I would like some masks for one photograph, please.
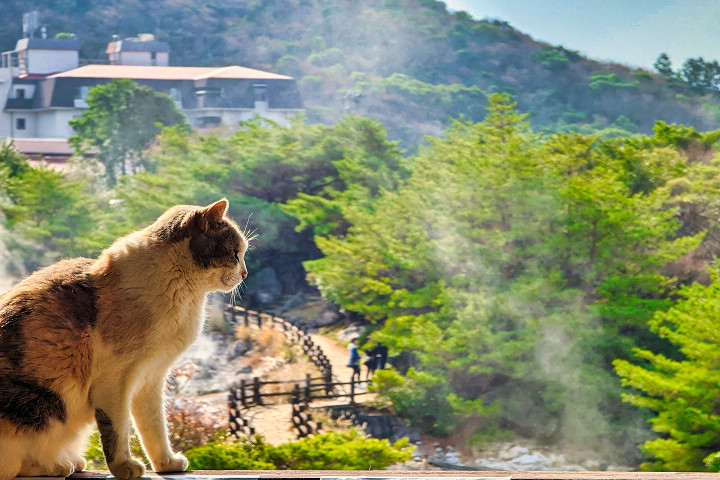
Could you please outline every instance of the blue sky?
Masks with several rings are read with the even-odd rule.
[[[688,58],[702,57],[706,60],[720,60],[720,2],[712,0],[491,0],[444,0],[450,10],[466,10],[476,19],[490,18],[508,21],[512,26],[538,40],[576,50],[593,59],[614,62],[632,66],[650,68],[661,51],[667,53],[676,69]]]

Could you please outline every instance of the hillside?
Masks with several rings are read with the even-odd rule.
[[[370,0],[362,2],[347,0],[212,0],[202,3],[173,0],[139,1],[37,0],[31,3],[13,0],[4,2],[4,26],[0,27],[0,49],[11,50],[22,31],[22,12],[36,7],[51,36],[61,32],[73,32],[84,42],[80,55],[86,59],[105,58],[104,49],[114,33],[122,38],[148,32],[171,45],[171,64],[212,66],[238,64],[296,76],[299,81],[310,122],[335,122],[346,112],[378,119],[388,128],[391,138],[402,139],[405,146],[413,146],[424,134],[440,135],[449,118],[463,116],[476,121],[484,118],[487,94],[500,91],[511,93],[522,111],[530,112],[534,127],[543,130],[602,131],[606,134],[650,132],[656,120],[685,124],[702,130],[720,127],[717,98],[694,96],[678,82],[671,85],[662,76],[617,65],[592,61],[564,48],[540,43],[501,21],[476,21],[463,12],[450,14],[442,2],[431,0]]]

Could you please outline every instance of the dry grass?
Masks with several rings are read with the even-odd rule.
[[[259,349],[268,355],[275,356],[286,346],[286,338],[283,332],[274,328],[264,328],[259,330],[256,336],[255,341]]]
[[[316,367],[305,356],[298,356],[294,362],[290,363],[284,363],[266,376],[265,381],[278,381],[297,380],[301,387],[304,383],[307,373],[314,377],[320,376]],[[290,393],[294,388],[294,383],[270,385],[264,387],[264,391],[271,393]]]
[[[235,328],[235,338],[239,340],[250,341],[253,337],[253,329],[244,325],[237,325]]]
[[[254,349],[258,350],[267,356],[282,356],[288,344],[285,335],[281,330],[274,328],[266,328],[260,329],[252,327],[248,327],[243,325],[239,325],[235,327],[235,335],[236,339],[250,342],[254,345]]]
[[[247,354],[244,358],[243,364],[250,366],[254,371],[263,363],[264,355],[258,351],[254,351]]]
[[[322,408],[311,408],[310,411],[314,421],[322,423],[322,432],[344,432],[356,427],[352,420],[348,418],[342,418],[332,419],[328,411]]]

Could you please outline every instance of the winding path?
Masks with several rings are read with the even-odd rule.
[[[297,437],[291,422],[291,404],[279,404],[253,408],[248,411],[247,416],[256,432],[263,435],[266,441],[274,445],[296,441]],[[321,348],[332,365],[333,379],[339,382],[350,382],[352,370],[346,366],[349,353],[348,349],[332,338],[318,334],[311,334],[314,343]],[[323,401],[313,401],[311,407],[337,405],[339,400],[325,400]]]

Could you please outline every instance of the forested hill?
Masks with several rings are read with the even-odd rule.
[[[692,90],[689,84],[652,73],[593,61],[565,48],[540,43],[501,21],[474,20],[464,12],[450,14],[442,2],[429,0],[209,0],[201,2],[121,0],[110,1],[70,0],[4,0],[0,48],[10,51],[21,34],[22,13],[33,7],[39,11],[41,24],[47,24],[50,37],[60,32],[75,33],[82,42],[81,58],[102,58],[113,33],[123,38],[142,33],[154,33],[158,39],[171,44],[171,64],[212,66],[238,64],[295,76],[298,80],[311,122],[335,122],[346,112],[380,119],[392,136],[411,146],[425,134],[440,134],[450,117],[484,118],[487,94],[500,91],[510,93],[518,102],[519,109],[530,113],[535,129],[597,131],[607,134],[649,132],[657,119],[705,130],[720,127],[717,97]]]

